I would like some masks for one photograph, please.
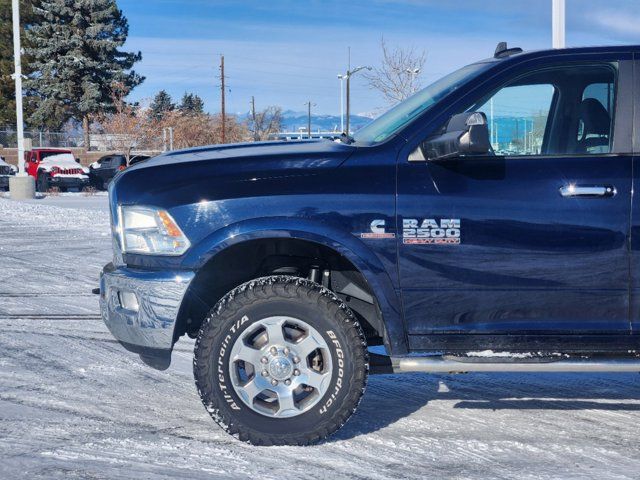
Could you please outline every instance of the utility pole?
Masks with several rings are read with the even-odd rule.
[[[552,0],[552,44],[553,48],[565,48],[565,0]]]
[[[255,103],[255,99],[253,95],[251,98],[251,114],[253,123],[254,135],[254,141],[258,141],[259,139],[257,127],[256,116]]]
[[[309,101],[304,104],[308,107],[308,138],[311,139],[311,107],[316,105],[309,100]]]
[[[15,199],[26,199],[35,197],[35,183],[33,177],[27,175],[25,168],[25,150],[23,116],[22,86],[20,27],[19,0],[12,0],[13,43],[14,45],[14,73],[12,77],[15,83],[16,123],[18,151],[18,166],[19,170],[17,175],[10,178],[9,187],[11,197]]]
[[[224,62],[224,55],[221,55],[220,67],[221,89],[221,126],[222,130],[221,137],[221,143],[225,144],[226,124],[225,101],[225,85]]]

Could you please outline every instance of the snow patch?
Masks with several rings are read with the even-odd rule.
[[[489,357],[504,358],[531,358],[535,355],[530,352],[521,352],[517,353],[513,352],[495,352],[491,350],[483,350],[485,351],[468,352],[466,356],[472,357],[491,358]]]

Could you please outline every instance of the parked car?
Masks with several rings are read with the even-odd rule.
[[[99,189],[106,190],[113,177],[120,171],[124,170],[127,166],[126,156],[121,154],[112,154],[110,155],[105,155],[89,166],[89,174],[91,185]],[[145,155],[134,155],[130,157],[129,165],[133,165],[152,157]]]
[[[17,173],[17,168],[10,164],[9,165],[1,155],[0,158],[0,189],[5,191],[9,189],[9,178]]]
[[[228,145],[171,152],[132,167],[117,176],[109,191],[115,260],[104,268],[100,283],[102,316],[114,337],[154,368],[168,368],[174,344],[185,334],[195,339],[194,376],[204,407],[223,429],[252,444],[307,444],[321,440],[339,429],[357,408],[370,372],[441,372],[504,371],[531,372],[640,371],[640,196],[631,194],[640,177],[640,46],[562,49],[524,53],[501,44],[493,57],[461,68],[409,98],[351,136],[343,135],[340,141],[315,140]],[[498,121],[509,118],[514,129],[494,131]]]
[[[46,192],[52,187],[59,187],[62,191],[73,190],[80,190],[89,185],[89,169],[80,165],[74,156],[72,151],[65,149],[43,148],[35,148],[25,153],[25,157],[27,173],[35,178],[37,192]]]

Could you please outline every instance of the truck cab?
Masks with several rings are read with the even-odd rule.
[[[640,46],[580,48],[530,52],[500,44],[492,57],[464,67],[433,83],[350,136],[344,133],[339,141],[313,140],[212,146],[166,153],[118,174],[109,190],[114,237],[114,261],[103,270],[100,287],[102,316],[116,339],[155,368],[168,368],[174,343],[184,334],[195,338],[194,376],[203,403],[219,426],[243,440],[259,445],[313,443],[337,430],[357,407],[369,373],[502,371],[543,372],[640,371],[640,282],[638,204],[634,192],[640,149]]]
[[[51,187],[55,187],[65,190],[71,189],[80,190],[85,187],[89,186],[89,170],[81,165],[75,158],[72,151],[67,149],[49,148],[35,148],[25,153],[25,167],[28,175],[34,177],[36,184],[36,190],[39,192],[47,192]]]

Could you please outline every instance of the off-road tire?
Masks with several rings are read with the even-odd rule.
[[[270,276],[250,281],[234,289],[221,299],[204,320],[195,343],[194,368],[195,383],[204,406],[214,420],[226,431],[241,440],[256,445],[306,445],[319,442],[340,429],[355,411],[365,390],[369,368],[366,342],[362,329],[350,310],[331,291],[309,280],[288,276]],[[229,372],[229,359],[231,347],[247,328],[264,318],[276,315],[296,317],[312,326],[321,334],[328,346],[333,364],[330,385],[325,394],[314,407],[296,416],[287,418],[275,418],[262,415],[243,403],[234,389]]]
[[[48,191],[49,187],[48,175],[45,173],[38,173],[36,181],[36,191],[41,193],[45,193]]]

